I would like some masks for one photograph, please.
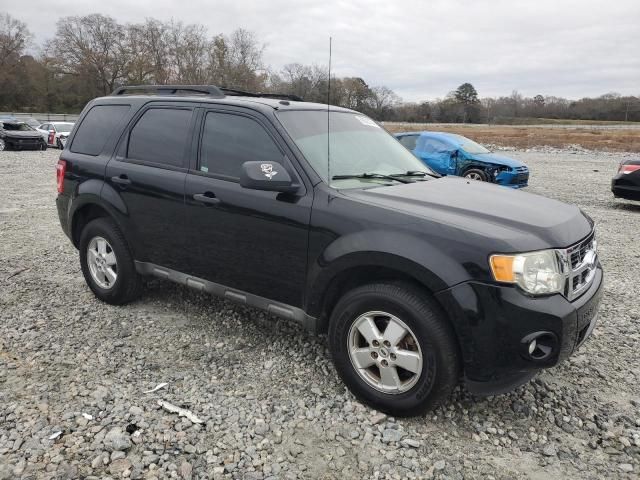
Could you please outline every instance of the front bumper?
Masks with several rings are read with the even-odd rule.
[[[435,295],[453,322],[461,350],[467,384],[474,393],[492,394],[507,391],[531,378],[538,370],[554,366],[566,359],[587,339],[594,327],[602,294],[603,276],[602,267],[598,264],[593,281],[587,290],[578,298],[571,302],[559,294],[543,297],[528,297],[514,287],[469,281],[441,292]],[[549,354],[543,358],[533,358],[528,351],[528,339],[543,332],[551,340],[552,348]]]
[[[529,172],[528,170],[523,170],[521,171],[505,171],[499,172],[495,179],[495,183],[504,186],[511,188],[523,188],[528,186]]]
[[[8,148],[14,150],[41,150],[44,144],[40,136],[32,138],[26,137],[8,137],[4,138],[5,143]]]

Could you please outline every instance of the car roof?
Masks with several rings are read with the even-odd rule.
[[[75,122],[57,121],[49,121],[47,122],[43,122],[43,124],[64,125],[73,125],[74,123]]]
[[[453,141],[462,136],[457,134],[447,132],[433,131],[428,131],[424,131],[412,132],[403,132],[395,134],[397,136],[412,135],[416,135],[434,138],[438,138],[442,140],[449,141]]]
[[[215,104],[242,106],[253,108],[283,111],[290,110],[327,110],[327,104],[299,101],[276,99],[260,97],[228,95],[220,98],[203,95],[167,95],[157,94],[155,95],[114,95],[96,98],[94,102],[105,103],[123,103],[123,101],[129,101],[139,103],[143,103],[151,100],[156,101],[179,102],[191,102],[216,105]],[[330,105],[330,112],[341,112],[360,113],[346,108]]]

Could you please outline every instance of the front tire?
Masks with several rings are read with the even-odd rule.
[[[138,297],[141,291],[141,276],[137,273],[132,255],[123,234],[112,220],[107,218],[97,218],[88,223],[82,231],[79,244],[80,261],[83,274],[86,282],[97,298],[109,304],[120,305],[131,301]]]
[[[486,182],[488,179],[486,172],[480,169],[475,168],[471,168],[465,172],[464,177],[465,178],[473,180],[482,181]]]
[[[437,304],[425,294],[411,284],[399,283],[377,283],[356,288],[343,296],[336,305],[331,316],[329,331],[329,343],[334,363],[341,378],[356,397],[378,410],[399,417],[416,415],[433,408],[446,399],[457,384],[460,373],[460,362],[454,334]]]

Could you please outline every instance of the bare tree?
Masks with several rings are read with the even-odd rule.
[[[58,21],[56,36],[53,42],[56,59],[60,68],[63,73],[74,75],[85,75],[93,80],[98,91],[103,94],[108,94],[125,76],[125,69],[129,62],[125,40],[126,36],[124,27],[116,22],[113,18],[99,14],[93,14],[81,17],[77,16],[66,17]]]
[[[32,34],[27,28],[26,24],[12,17],[8,13],[0,14],[0,69],[5,69],[15,65],[28,47],[32,39]]]

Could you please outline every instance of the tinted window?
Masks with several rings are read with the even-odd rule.
[[[130,105],[99,105],[93,107],[84,118],[77,131],[74,137],[73,143],[70,148],[72,152],[90,155],[99,155],[114,131],[115,128],[130,108]]]
[[[192,111],[183,109],[153,108],[146,111],[138,121],[132,130],[129,139],[128,158],[145,161],[175,166],[183,166],[185,158],[185,148],[188,136]]]
[[[242,163],[249,161],[282,161],[283,155],[265,130],[258,122],[246,117],[235,115],[209,112],[206,116],[201,146],[200,163],[199,169],[203,171],[238,178],[240,175]]]
[[[452,150],[452,148],[444,142],[431,138],[427,138],[424,142],[422,149],[424,152],[431,153],[435,153]]]
[[[418,137],[417,135],[407,135],[405,136],[404,136],[399,139],[400,143],[408,149],[410,150],[414,150],[416,148],[416,144]]]

